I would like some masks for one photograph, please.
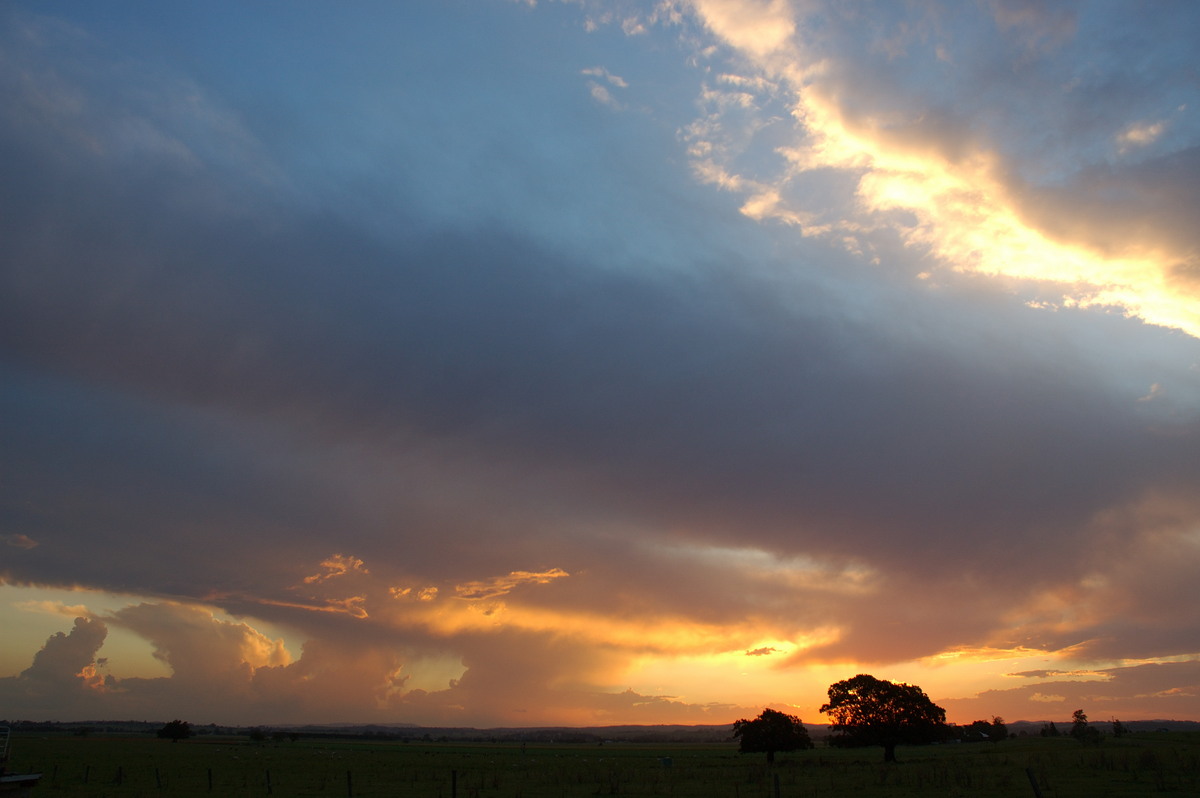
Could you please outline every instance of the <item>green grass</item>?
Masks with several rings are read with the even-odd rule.
[[[732,744],[700,746],[623,744],[581,745],[457,744],[302,740],[258,743],[231,737],[201,737],[177,743],[145,737],[14,736],[11,771],[41,771],[44,775],[35,796],[88,796],[92,798],[251,796],[389,797],[468,798],[569,798],[598,795],[757,798],[773,798],[777,776],[780,796],[1034,796],[1027,772],[1032,772],[1044,797],[1200,795],[1200,734],[1147,732],[1086,747],[1071,739],[1022,738],[995,744],[951,745],[899,748],[897,765],[883,765],[881,749],[819,749],[778,756],[775,768],[767,769],[761,755],[739,755]]]

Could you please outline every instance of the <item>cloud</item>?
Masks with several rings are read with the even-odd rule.
[[[385,638],[371,644],[349,637],[307,640],[299,657],[293,660],[280,641],[268,639],[247,624],[221,620],[203,607],[173,603],[143,603],[118,610],[107,620],[150,640],[158,657],[172,668],[169,676],[153,678],[100,676],[103,661],[94,657],[107,635],[103,620],[78,618],[70,634],[55,633],[20,676],[0,680],[0,694],[15,713],[32,711],[66,720],[81,718],[74,712],[160,712],[165,705],[197,722],[295,723],[314,718],[352,717],[360,721],[393,722],[398,716],[410,722],[438,724],[465,717],[479,725],[511,725],[526,722],[580,724],[644,722],[721,723],[727,713],[747,710],[733,705],[696,705],[668,697],[607,690],[588,684],[589,678],[603,675],[617,661],[601,649],[585,650],[554,635],[520,633],[501,647],[486,639],[467,640],[462,676],[430,689],[409,684],[422,661]]]
[[[365,568],[362,560],[340,554],[336,554],[320,563],[325,572],[307,576],[302,580],[306,584],[311,584],[323,582],[329,579],[347,575],[352,572],[364,574],[370,573]]]
[[[789,41],[795,30],[795,23],[789,4],[781,0],[756,0],[752,2],[737,2],[733,0],[692,0],[692,4],[706,24],[733,46],[754,56],[768,56],[781,48]]]
[[[621,77],[610,73],[607,69],[598,66],[582,70],[581,74],[591,76],[596,79],[588,81],[589,90],[593,99],[599,103],[617,110],[623,110],[625,106],[613,95],[612,89],[628,89],[628,83]]]
[[[1118,135],[1117,140],[1122,153],[1131,148],[1145,146],[1153,143],[1161,137],[1166,128],[1165,121],[1160,120],[1152,123],[1146,122],[1138,122],[1132,124]]]
[[[1090,670],[1084,671],[1044,670],[1030,670],[1008,674],[1015,677],[1044,679],[1048,678],[1068,676],[1075,677],[1104,677],[1104,672]]]
[[[35,612],[45,613],[53,615],[61,615],[74,618],[88,615],[87,607],[81,604],[73,605],[68,605],[55,601],[23,601],[15,605],[20,609]]]
[[[194,685],[207,685],[214,681],[227,682],[235,672],[248,674],[261,667],[289,664],[290,656],[280,640],[271,641],[247,625],[216,619],[212,613],[196,606],[161,603],[144,603],[123,608],[107,618],[108,623],[128,628],[154,645],[155,657],[170,666],[173,680]]]
[[[1049,695],[1038,693],[1034,693],[1029,696],[1030,701],[1041,703],[1060,703],[1066,700],[1065,696],[1053,694]]]
[[[20,673],[20,678],[50,687],[77,688],[88,683],[89,677],[85,675],[90,667],[95,665],[95,656],[107,634],[106,626],[98,620],[80,617],[75,619],[74,626],[68,634],[58,633],[51,637],[43,648],[35,656],[31,666]]]
[[[460,598],[472,600],[495,598],[507,594],[519,586],[525,584],[547,584],[554,580],[570,576],[567,572],[557,567],[542,572],[514,571],[507,575],[485,580],[470,582],[455,586],[455,593]]]
[[[1122,232],[1119,246],[1110,239],[1109,214],[1074,205],[1076,224],[1070,230],[1036,213],[1041,206],[1062,194],[1085,202],[1089,192],[1075,183],[1106,164],[1099,160],[1070,164],[1052,178],[1038,177],[1038,154],[1010,150],[1012,118],[994,118],[997,109],[1014,102],[1039,104],[1028,119],[1054,132],[1074,118],[1060,109],[1083,90],[1049,79],[1080,26],[1073,11],[1050,11],[1029,3],[997,3],[991,6],[1001,37],[1022,42],[1028,49],[1016,66],[1010,83],[997,72],[949,71],[923,47],[898,51],[882,46],[880,58],[847,58],[847,53],[860,53],[863,27],[853,14],[826,13],[822,28],[804,26],[782,6],[771,6],[769,29],[788,33],[769,37],[750,34],[758,25],[733,20],[727,3],[695,3],[698,15],[717,36],[747,56],[760,73],[786,87],[796,124],[790,127],[791,141],[775,145],[788,164],[756,164],[752,174],[726,150],[692,149],[706,154],[697,163],[705,172],[721,174],[720,186],[750,195],[742,211],[757,219],[802,220],[847,242],[854,251],[881,246],[880,235],[898,235],[905,246],[926,252],[945,268],[1009,281],[1019,291],[1042,291],[1074,307],[1116,308],[1146,321],[1200,335],[1193,287],[1183,288],[1172,275],[1194,268],[1195,244],[1163,247],[1166,242],[1190,234],[1191,226],[1163,218],[1152,198],[1122,191],[1118,213],[1131,222]],[[1159,140],[1165,126],[1139,119],[1127,122],[1116,138],[1122,151]],[[810,190],[814,178],[834,175],[853,190],[854,202],[828,209],[829,193]],[[1160,102],[1171,95],[1176,78],[1165,64],[1153,91]],[[932,7],[913,24],[930,36],[939,29],[938,10]],[[926,97],[930,85],[947,88],[953,97]],[[812,203],[823,203],[823,216],[837,219],[826,229]],[[933,72],[938,83],[904,81]],[[1110,97],[1103,107],[1116,118],[1118,107]],[[867,36],[882,35],[883,25],[867,27]],[[1103,125],[1089,135],[1107,136]]]
[[[774,647],[759,647],[761,648],[745,651],[746,656],[752,656],[756,657],[763,656],[767,656],[775,653],[779,650]]]
[[[987,4],[999,29],[1011,37],[1020,46],[1028,50],[1049,49],[1059,46],[1077,33],[1079,23],[1077,11],[1070,7],[1051,7],[1029,0],[991,0]]]
[[[543,59],[510,58],[512,42],[549,42],[536,18],[490,7],[488,22],[509,26],[448,64],[444,43],[321,53],[298,96],[259,73],[169,69],[161,47],[93,40],[39,21],[40,45],[8,25],[0,149],[14,169],[0,194],[0,326],[0,472],[6,584],[82,585],[145,598],[96,616],[37,655],[33,672],[115,688],[92,700],[132,717],[176,703],[212,720],[399,719],[436,723],[728,721],[773,698],[731,683],[736,700],[634,682],[638,669],[794,674],[798,693],[846,662],[890,666],[962,651],[1038,651],[1080,679],[1114,661],[1195,656],[1200,382],[1195,337],[1138,323],[1126,313],[1189,331],[1195,303],[1195,145],[1182,115],[1136,151],[1115,159],[1119,132],[1167,115],[1143,106],[1130,76],[1057,75],[1091,17],[1061,19],[1040,39],[1025,8],[1002,3],[946,21],[886,3],[879,13],[705,1],[689,16],[642,17],[638,57],[581,49],[550,79]],[[116,661],[95,681],[106,626],[146,640],[171,676],[123,679]],[[653,108],[599,125],[579,86],[579,64],[614,63],[583,72],[612,98],[631,85],[660,93]],[[318,17],[297,19],[299,42],[320,41]],[[561,47],[598,47],[605,35],[580,33]],[[414,76],[401,89],[371,81],[380,74]],[[1056,679],[1034,692],[1076,697]],[[411,68],[437,50],[441,72]],[[272,20],[245,15],[247,36]],[[18,694],[35,676],[5,682]]]
[[[594,82],[589,82],[591,96],[599,103],[613,108],[619,110],[623,107],[615,98],[607,87]]]
[[[611,73],[605,68],[597,66],[581,70],[581,74],[592,76],[601,79],[618,88],[628,88],[628,83],[624,79]]]
[[[1114,717],[1123,720],[1148,720],[1192,716],[1200,698],[1197,675],[1200,671],[1200,660],[1190,659],[1184,661],[1140,664],[1104,669],[1098,674],[1104,678],[1095,680],[1047,681],[1012,689],[987,691],[974,698],[939,701],[949,712],[964,717],[999,713],[1007,719],[1064,720],[1076,707],[1093,717]]]

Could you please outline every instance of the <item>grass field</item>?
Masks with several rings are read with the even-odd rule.
[[[11,772],[40,771],[45,775],[33,795],[127,798],[138,796],[354,796],[454,798],[567,798],[596,795],[761,798],[789,796],[1035,796],[1031,772],[1043,797],[1200,795],[1200,734],[1159,732],[1133,735],[1086,747],[1071,739],[1018,738],[995,744],[949,745],[899,748],[897,765],[882,764],[882,749],[824,749],[780,755],[774,768],[767,769],[761,755],[739,755],[732,744],[707,746],[626,744],[584,745],[456,744],[301,740],[257,743],[235,737],[200,737],[177,743],[146,737],[14,736]]]

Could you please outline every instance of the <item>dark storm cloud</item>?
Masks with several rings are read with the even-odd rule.
[[[713,268],[707,275],[666,279],[605,270],[513,235],[486,229],[451,230],[384,246],[331,219],[268,218],[261,224],[227,225],[222,218],[161,218],[152,192],[135,211],[100,193],[102,185],[80,185],[75,193],[107,217],[88,225],[82,209],[57,206],[57,253],[38,259],[34,280],[13,275],[32,261],[11,264],[3,311],[9,358],[173,404],[247,417],[274,416],[291,434],[359,438],[401,449],[411,441],[467,442],[470,451],[518,463],[553,463],[583,472],[598,496],[667,523],[685,522],[726,541],[737,524],[751,519],[758,543],[783,551],[808,549],[824,529],[839,528],[839,537],[819,544],[831,553],[855,554],[884,527],[892,532],[873,546],[902,559],[913,536],[938,540],[943,556],[972,561],[981,547],[1003,560],[1009,542],[1083,526],[1099,501],[1135,495],[1147,477],[1130,480],[1131,454],[1150,443],[1127,407],[1122,409],[1087,370],[1065,374],[1039,358],[1017,359],[997,340],[995,357],[966,356],[953,347],[895,337],[868,323],[810,307],[823,301],[818,288],[786,305],[753,280]],[[16,207],[4,232],[19,252],[31,236]],[[894,309],[892,323],[921,311]]]
[[[684,526],[711,541],[899,564],[912,572],[965,571],[985,581],[1058,577],[1068,552],[1085,543],[1086,524],[1097,510],[1132,499],[1179,461],[1164,459],[1133,413],[1083,364],[1065,372],[1056,364],[1073,356],[1070,344],[1051,344],[1046,354],[1022,354],[991,325],[927,326],[930,299],[899,292],[879,318],[848,318],[820,284],[799,281],[780,294],[743,262],[667,276],[601,268],[585,255],[548,247],[520,234],[482,226],[423,230],[420,216],[398,217],[392,240],[385,242],[335,217],[270,206],[229,216],[237,187],[206,170],[181,173],[164,165],[108,159],[16,132],[10,122],[5,136],[16,163],[3,221],[7,250],[2,314],[6,356],[19,367],[68,374],[78,390],[107,390],[176,409],[91,418],[81,425],[131,442],[133,457],[102,467],[116,441],[80,446],[78,468],[137,483],[120,469],[139,469],[193,497],[185,514],[200,528],[216,523],[244,478],[223,473],[219,452],[175,421],[175,432],[155,431],[157,413],[203,412],[230,419],[227,437],[255,418],[300,439],[359,441],[401,452],[413,445],[449,447],[492,463],[568,469],[586,484],[584,502],[607,505],[648,525]],[[209,196],[211,205],[182,212],[175,197]],[[1036,541],[1045,554],[1036,565],[1014,552]],[[34,427],[53,410],[24,404]],[[202,468],[216,484],[171,470]],[[1012,311],[1007,322],[1018,325],[1033,312]],[[940,552],[932,561],[915,542]],[[304,527],[280,533],[306,538]],[[232,467],[258,469],[249,458]]]

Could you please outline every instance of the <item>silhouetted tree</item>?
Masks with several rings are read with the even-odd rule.
[[[947,730],[944,710],[933,703],[923,691],[915,685],[897,684],[865,674],[832,684],[828,690],[829,701],[819,711],[830,716],[835,737],[830,741],[835,745],[858,746],[884,746],[884,762],[895,762],[895,749],[898,744],[931,742],[944,735]]]
[[[176,719],[166,724],[156,732],[158,737],[164,739],[169,739],[173,742],[183,739],[189,738],[193,733],[189,723]]]
[[[1060,736],[1060,732],[1052,721],[1045,723],[1040,731],[1040,736],[1045,737],[1055,737]]]
[[[1090,726],[1086,715],[1081,708],[1073,713],[1073,723],[1070,735],[1083,744],[1093,743],[1099,744],[1100,740],[1100,734],[1098,730]]]
[[[734,723],[733,736],[740,739],[740,753],[755,753],[766,752],[767,764],[773,764],[775,751],[783,752],[810,749],[813,745],[806,729],[798,717],[767,708],[754,720],[740,719]]]
[[[1111,723],[1112,725],[1112,730],[1114,737],[1119,738],[1128,732],[1128,728],[1118,719],[1113,719]]]
[[[961,739],[966,742],[975,742],[986,741],[995,743],[1008,737],[1008,730],[1002,718],[995,716],[991,721],[983,720],[978,720],[961,729]]]
[[[968,726],[960,727],[960,739],[965,742],[975,742],[990,741],[992,729],[991,725],[988,721],[982,720],[976,720]]]

